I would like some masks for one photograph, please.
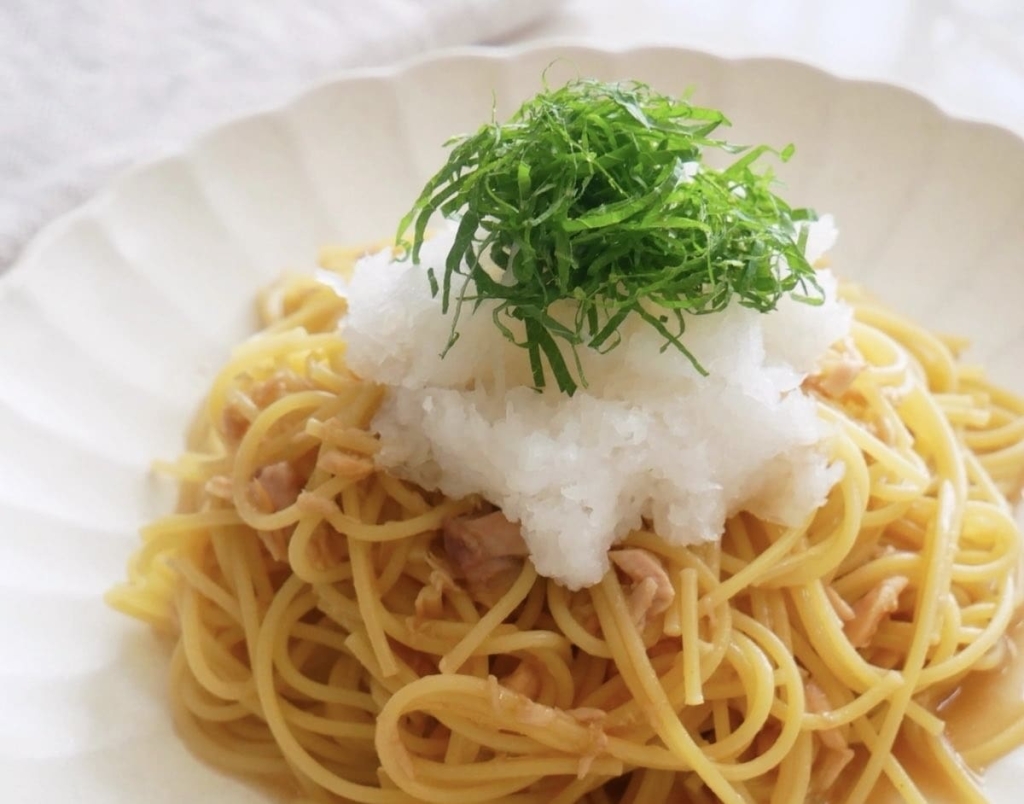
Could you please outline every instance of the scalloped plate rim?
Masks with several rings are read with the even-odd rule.
[[[545,50],[571,49],[612,54],[618,57],[655,51],[667,52],[704,57],[724,63],[745,64],[768,64],[800,70],[849,84],[904,94],[904,100],[926,106],[930,113],[955,125],[972,127],[981,134],[1011,138],[1024,150],[1024,134],[995,123],[957,114],[936,100],[901,82],[860,77],[783,56],[739,56],[663,44],[614,46],[597,44],[584,38],[561,37],[505,46],[472,45],[452,47],[415,55],[389,65],[346,69],[314,82],[285,102],[254,109],[242,115],[221,122],[195,135],[185,142],[141,163],[124,168],[91,197],[73,209],[56,217],[35,233],[6,271],[0,273],[0,293],[16,281],[48,243],[76,220],[98,209],[110,197],[114,196],[136,176],[189,155],[230,127],[243,126],[267,115],[286,115],[314,95],[340,83],[370,79],[391,79],[429,63],[478,59],[499,61]]]

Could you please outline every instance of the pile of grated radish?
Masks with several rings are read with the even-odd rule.
[[[389,389],[372,426],[381,436],[380,464],[403,478],[455,498],[477,493],[499,507],[508,519],[519,522],[537,571],[575,589],[597,583],[608,568],[608,549],[647,519],[659,535],[676,545],[718,540],[726,518],[742,510],[783,525],[799,525],[820,505],[843,471],[830,463],[824,444],[827,429],[801,384],[830,347],[849,332],[852,312],[836,298],[836,280],[828,270],[817,273],[827,299],[818,307],[785,298],[767,315],[732,304],[724,312],[688,318],[684,342],[709,373],[702,377],[681,352],[664,346],[656,331],[639,321],[623,324],[621,345],[604,354],[581,349],[586,385],[569,398],[550,385],[540,393],[532,388],[526,351],[509,343],[491,320],[492,301],[460,319],[460,338],[442,360],[452,321],[431,294],[426,272],[432,265],[440,275],[455,232],[447,227],[423,245],[420,264],[393,260],[388,249],[360,260],[345,291],[350,309],[341,327],[352,371]],[[832,245],[836,231],[828,217],[810,225],[807,258],[813,262]]]

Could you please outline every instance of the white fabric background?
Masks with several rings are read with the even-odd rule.
[[[483,42],[510,35],[560,4],[549,0],[269,0],[1,0],[0,17],[0,268],[10,263],[26,240],[47,220],[83,201],[118,169],[176,146],[217,123],[252,110],[282,103],[306,85],[345,67],[381,64],[435,47]]]
[[[795,58],[844,75],[892,81],[914,88],[954,113],[1005,125],[1024,135],[1024,2],[1017,0],[564,0],[305,0],[299,3],[253,0],[0,0],[0,270],[11,262],[25,242],[45,222],[88,197],[118,169],[174,147],[227,118],[284,101],[306,85],[348,66],[379,64],[446,45],[572,36],[612,44],[670,43],[730,56],[769,55]]]

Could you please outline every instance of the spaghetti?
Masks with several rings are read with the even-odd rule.
[[[231,772],[259,778],[309,802],[493,802],[695,802],[875,801],[886,790],[923,804],[922,766],[960,803],[986,801],[969,767],[982,767],[1024,740],[1022,728],[990,736],[961,756],[945,734],[941,705],[960,688],[981,682],[1008,661],[1020,546],[1008,499],[1018,496],[1024,468],[1024,400],[989,384],[980,371],[957,360],[958,342],[937,337],[845,287],[857,315],[850,341],[837,354],[864,358],[857,374],[836,386],[826,374],[808,381],[824,418],[836,424],[831,450],[846,471],[823,507],[800,528],[782,528],[741,513],[729,520],[720,545],[670,546],[648,529],[634,532],[614,549],[655,561],[672,587],[671,604],[639,613],[631,603],[641,583],[622,561],[592,588],[571,593],[521,559],[484,589],[458,580],[440,535],[444,522],[479,508],[483,501],[446,499],[376,470],[369,426],[382,392],[349,372],[335,327],[346,305],[326,283],[296,278],[264,297],[265,331],[240,347],[215,381],[180,460],[165,468],[181,483],[180,511],[146,527],[125,584],[109,593],[111,604],[167,633],[174,641],[170,686],[175,723],[194,753]],[[333,253],[326,263],[345,271],[354,255]]]

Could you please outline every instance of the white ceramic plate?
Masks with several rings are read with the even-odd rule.
[[[835,213],[842,231],[835,267],[934,326],[972,336],[976,354],[1000,380],[1024,390],[1024,225],[1024,143],[1001,130],[952,120],[925,101],[895,87],[841,80],[796,64],[772,60],[731,61],[666,48],[611,52],[575,47],[547,46],[513,51],[461,51],[390,70],[353,74],[315,89],[289,106],[217,129],[182,154],[135,171],[75,213],[50,226],[0,284],[0,798],[13,804],[214,801],[227,804],[265,800],[260,792],[203,766],[185,751],[171,730],[162,692],[167,653],[145,628],[105,609],[100,594],[120,578],[140,525],[169,504],[168,493],[147,474],[151,458],[177,454],[187,419],[230,347],[251,332],[253,292],[284,269],[311,266],[319,244],[388,237],[426,176],[438,165],[446,136],[478,125],[490,112],[493,92],[502,114],[539,89],[541,70],[560,57],[548,76],[553,83],[576,72],[606,79],[639,78],[669,93],[696,86],[696,100],[725,108],[735,120],[735,139],[798,145],[798,154],[782,172],[791,200]],[[1012,777],[1024,770],[1024,753],[1001,762],[989,775],[989,790],[997,804],[1019,801]]]

